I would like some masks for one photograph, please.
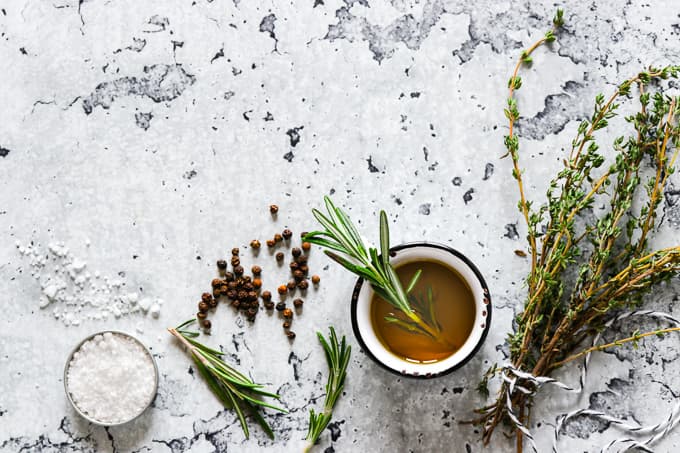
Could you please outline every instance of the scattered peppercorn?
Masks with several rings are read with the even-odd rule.
[[[233,290],[237,289],[238,285],[238,282],[234,280],[228,282],[227,287],[228,285],[228,289]]]
[[[254,283],[248,282],[244,284],[243,287],[246,291],[253,291],[255,288],[253,284]]]
[[[282,295],[286,294],[288,289],[286,285],[280,285],[278,288],[278,293]]]
[[[211,285],[214,289],[215,288],[222,285],[223,281],[223,280],[217,278],[212,280]]]
[[[241,303],[240,300],[237,299],[232,302],[232,306],[237,309],[240,308]]]
[[[275,257],[277,261],[278,262],[282,262],[284,259],[284,254],[283,252],[279,252],[277,253],[276,253]]]
[[[279,209],[278,205],[272,204],[269,208],[271,214],[277,214]]]
[[[302,290],[304,290],[308,289],[309,284],[307,280],[303,280],[298,283],[297,282],[297,287]]]
[[[311,248],[311,243],[307,242],[302,242],[301,246],[304,251],[309,251]]]
[[[218,269],[222,270],[226,269],[227,265],[227,262],[224,260],[218,260],[216,263]]]
[[[253,281],[252,286],[257,289],[261,288],[262,284],[262,280],[258,278],[255,278]]]
[[[204,312],[198,312],[196,316],[197,316],[198,319],[202,320],[206,318],[207,316],[208,315]]]
[[[306,275],[309,271],[309,267],[305,264],[303,264],[299,266],[300,271],[304,273]]]
[[[276,310],[278,311],[282,311],[286,309],[286,305],[285,302],[280,302],[276,304]]]
[[[204,312],[208,311],[209,307],[209,306],[206,302],[202,301],[198,303],[198,308],[199,312]]]
[[[232,248],[231,252],[232,256],[238,256],[240,252],[239,249],[240,248]]]
[[[287,332],[287,337],[291,340],[295,339],[296,335],[295,332],[291,331]]]
[[[255,291],[252,291],[248,292],[248,300],[252,301],[256,301],[258,297],[257,293]]]
[[[287,240],[289,240],[292,236],[293,234],[291,230],[289,229],[284,229],[282,233],[283,238]]]
[[[274,302],[269,301],[265,301],[267,302],[264,302],[264,305],[267,310],[272,310],[275,306]]]
[[[291,251],[293,257],[297,258],[298,257],[302,254],[302,252],[300,248],[296,247],[293,247]]]
[[[292,261],[289,265],[289,266],[292,272],[298,269],[299,267],[299,263]]]
[[[287,320],[285,321],[284,321],[282,325],[284,329],[289,329],[291,326],[291,322]]]
[[[297,285],[297,282],[294,280],[290,280],[287,284],[287,289],[291,291],[294,290]]]
[[[255,249],[259,249],[261,246],[261,244],[259,240],[255,239],[250,242],[250,244],[251,248]]]
[[[216,308],[219,300],[212,298],[211,299],[208,303],[208,305],[212,308]],[[220,295],[225,294],[225,292],[220,291]]]
[[[300,237],[303,241],[305,237],[308,233],[307,231],[302,231],[304,232],[301,232]]]
[[[262,292],[261,296],[264,301],[270,301],[272,297],[272,295],[270,291],[267,290]]]
[[[293,305],[297,308],[299,308],[303,306],[304,302],[302,299],[298,298],[297,298],[293,301]]]
[[[275,246],[276,244],[275,240],[271,239],[270,239],[266,241],[267,246],[271,248]]]
[[[211,321],[208,319],[204,319],[202,323],[204,328],[206,329],[210,329],[211,327]]]
[[[251,269],[253,275],[257,276],[261,274],[262,270],[260,266],[256,265],[254,265]]]
[[[282,242],[283,240],[282,234],[276,233],[273,238],[276,243]]]
[[[304,278],[304,274],[301,270],[297,269],[299,270],[295,270],[293,273],[294,278],[298,281],[302,280]]]
[[[249,316],[254,317],[257,313],[257,309],[253,307],[252,307],[247,310]]]
[[[221,289],[220,287],[213,289],[213,294],[212,294],[214,298],[219,298],[221,295]]]
[[[282,313],[284,317],[285,318],[289,319],[293,317],[293,311],[289,308],[285,308]]]
[[[303,265],[307,263],[308,261],[308,257],[305,255],[301,255],[295,260],[301,265]]]
[[[233,268],[235,274],[240,276],[241,275],[244,273],[244,268],[242,267],[243,266],[237,265]]]
[[[231,272],[226,272],[224,277],[226,282],[230,282],[234,280],[234,274]]]

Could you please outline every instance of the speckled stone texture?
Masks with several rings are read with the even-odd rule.
[[[350,337],[355,348],[347,384],[330,429],[322,437],[318,452],[511,452],[514,446],[499,431],[486,451],[475,428],[461,424],[482,401],[474,390],[484,369],[505,357],[504,339],[525,292],[522,283],[528,262],[512,253],[525,245],[509,160],[499,160],[506,125],[502,112],[507,78],[520,50],[544,32],[554,12],[554,2],[407,0],[194,1],[6,0],[0,3],[0,283],[4,313],[0,320],[0,450],[4,452],[200,452],[301,451],[309,407],[321,405],[326,369],[314,332],[332,324]],[[215,316],[211,344],[220,345],[241,368],[280,392],[289,415],[267,415],[278,437],[272,442],[256,427],[246,441],[233,414],[222,409],[165,329],[190,317],[214,273],[214,261],[256,237],[263,240],[287,226],[297,232],[314,227],[309,209],[320,204],[322,194],[332,194],[373,238],[378,208],[389,210],[395,243],[425,239],[450,244],[471,258],[487,277],[494,303],[494,323],[484,348],[465,368],[441,379],[424,382],[397,378],[371,363],[352,339],[348,303],[354,278],[314,250],[309,264],[323,279],[318,291],[309,291],[303,314],[295,321],[296,341],[291,344],[282,336],[280,322],[264,314],[252,326],[223,306]],[[594,95],[647,65],[680,61],[680,19],[676,1],[628,2],[608,1],[567,4],[566,29],[552,51],[540,49],[520,91],[522,153],[530,197],[540,200],[576,129],[577,120],[589,114]],[[62,388],[63,363],[71,348],[87,334],[105,328],[135,331],[152,349],[160,367],[160,390],[152,409],[129,426],[108,429],[87,425],[69,407]],[[555,416],[580,407],[600,408],[647,424],[662,419],[680,394],[677,335],[594,357],[586,393],[579,398],[548,389],[538,396],[532,428],[543,451],[548,451]],[[40,246],[59,240],[104,275],[117,276],[129,290],[166,300],[159,319],[138,314],[66,327],[52,316],[52,307],[39,309],[40,285],[30,275],[30,264],[14,247],[15,240]],[[596,420],[584,418],[568,423],[560,447],[567,452],[593,451],[622,433]],[[668,188],[655,245],[677,244],[680,233],[680,179],[674,174]],[[649,306],[678,314],[678,281],[652,294]],[[263,250],[257,260],[265,266],[265,287],[273,288],[284,276]],[[680,429],[655,446],[658,452],[679,451]],[[573,365],[557,377],[575,383],[579,366]],[[606,338],[645,328],[626,324]],[[275,222],[267,211],[270,202],[282,207]],[[246,249],[244,262],[255,261]]]

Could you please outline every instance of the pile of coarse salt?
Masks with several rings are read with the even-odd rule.
[[[131,337],[116,333],[106,332],[86,341],[74,354],[68,366],[66,381],[66,387],[75,406],[88,417],[103,424],[116,424],[128,421],[136,417],[147,407],[154,395],[157,379],[155,368],[151,357],[144,347]]]
[[[90,272],[85,261],[76,257],[63,243],[53,242],[44,249],[32,242],[24,245],[18,240],[16,246],[20,254],[29,261],[32,276],[40,283],[42,292],[39,306],[43,309],[53,306],[52,312],[55,318],[59,319],[66,325],[79,325],[84,319],[106,319],[112,316],[116,318],[138,312],[151,314],[154,318],[160,315],[162,300],[145,297],[140,298],[139,293],[126,291],[124,277],[112,278],[103,275],[98,271]]]

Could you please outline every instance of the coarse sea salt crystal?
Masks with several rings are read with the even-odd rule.
[[[69,364],[67,374],[67,388],[73,402],[78,409],[92,419],[105,424],[116,424],[133,419],[143,411],[153,397],[157,378],[152,359],[142,345],[130,337],[116,333],[108,332],[102,335],[98,335],[87,341],[75,352]]]

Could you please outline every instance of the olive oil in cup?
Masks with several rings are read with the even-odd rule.
[[[416,243],[397,246],[390,249],[390,260],[402,282],[409,282],[418,269],[422,272],[416,284],[409,293],[412,306],[425,316],[433,318],[439,330],[437,338],[410,331],[394,320],[404,315],[376,294],[371,287],[360,278],[357,282],[352,299],[352,322],[355,335],[363,348],[371,358],[384,368],[401,375],[426,378],[439,376],[455,370],[466,363],[480,348],[486,336],[491,319],[491,306],[488,288],[478,269],[464,256],[450,247],[429,243]]]

